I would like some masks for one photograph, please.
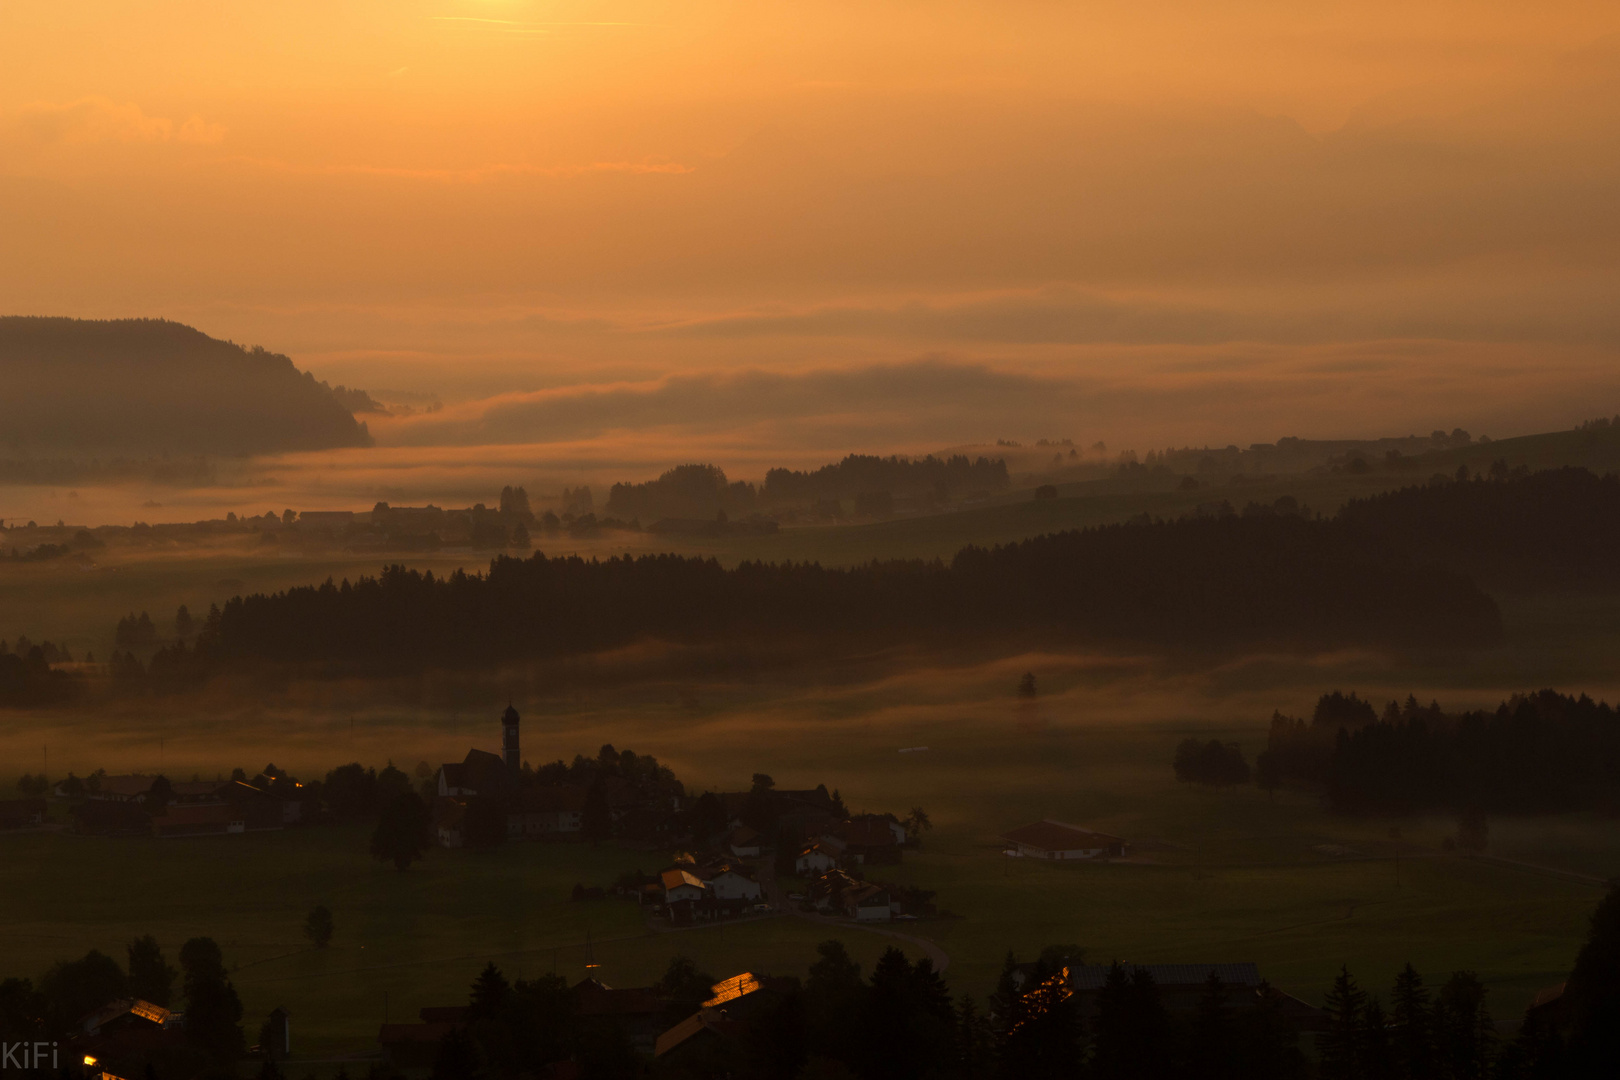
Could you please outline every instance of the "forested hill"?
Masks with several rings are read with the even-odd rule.
[[[1616,538],[1620,536],[1620,477],[1600,476],[1581,468],[1559,468],[1518,476],[1476,477],[1463,481],[1435,482],[1348,502],[1337,518],[1357,534],[1420,558],[1458,567],[1487,579],[1529,585],[1611,585],[1620,580],[1620,559],[1615,558]]]
[[[485,667],[610,648],[648,638],[695,644],[793,645],[841,652],[908,643],[1038,644],[1057,641],[1227,651],[1255,648],[1475,647],[1500,638],[1500,618],[1494,602],[1460,575],[1417,565],[1395,552],[1355,540],[1333,523],[1272,514],[1124,525],[1053,535],[994,549],[965,548],[952,562],[876,562],[847,570],[800,564],[744,564],[730,571],[712,560],[667,555],[585,561],[578,558],[498,558],[486,575],[434,576],[394,566],[373,578],[230,600],[198,643],[204,666],[261,660],[320,664],[347,670],[418,670],[424,667]]]
[[[86,456],[111,453],[241,454],[368,445],[371,437],[350,411],[354,403],[295,367],[288,357],[215,339],[189,327],[164,320],[79,320],[63,318],[0,317],[0,427],[8,447],[25,451],[42,450]]]

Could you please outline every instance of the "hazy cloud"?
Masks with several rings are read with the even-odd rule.
[[[216,144],[223,140],[226,128],[194,114],[181,121],[146,114],[138,104],[97,96],[88,96],[67,102],[36,102],[24,105],[5,117],[5,125],[15,134],[40,144],[81,144],[107,142]]]

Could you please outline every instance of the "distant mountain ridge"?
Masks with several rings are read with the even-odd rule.
[[[284,355],[215,339],[189,326],[161,319],[82,320],[72,318],[0,316],[0,449],[14,453],[45,451],[84,456],[115,453],[240,455],[371,445],[369,430],[350,411],[370,401],[363,392],[332,388],[301,371]]]

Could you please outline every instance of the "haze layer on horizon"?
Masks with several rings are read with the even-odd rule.
[[[266,344],[332,382],[441,397],[444,411],[371,425],[385,448],[504,446],[557,474],[584,461],[642,476],[702,452],[744,474],[862,451],[921,451],[1004,436],[1132,446],[1417,433],[1452,424],[1499,436],[1560,426],[1619,409],[1620,10],[1587,3],[1131,4],[549,0],[455,0],[51,5],[27,0],[0,11],[0,294],[9,313],[173,317],[219,337]]]

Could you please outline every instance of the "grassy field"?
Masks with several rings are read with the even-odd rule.
[[[916,665],[871,679],[813,673],[712,685],[683,696],[675,686],[614,688],[526,713],[525,754],[536,762],[612,743],[659,755],[695,789],[741,787],[754,770],[770,772],[783,787],[828,783],[856,810],[927,809],[936,824],[921,852],[872,876],[934,889],[949,916],[910,925],[946,949],[956,990],[987,993],[1008,948],[1030,956],[1045,943],[1077,943],[1100,961],[1253,961],[1280,986],[1314,1001],[1346,960],[1368,986],[1382,990],[1406,959],[1434,978],[1463,967],[1482,974],[1498,1015],[1512,1017],[1536,990],[1567,973],[1604,878],[1620,872],[1620,838],[1609,821],[1579,817],[1492,821],[1493,854],[1550,869],[1444,855],[1439,845],[1454,823],[1444,820],[1359,820],[1330,816],[1309,793],[1203,789],[1176,784],[1168,766],[1176,741],[1189,735],[1236,739],[1253,755],[1272,706],[1303,710],[1321,685],[1245,690],[1116,658],[1027,656],[979,664]],[[680,951],[719,976],[746,969],[802,973],[828,928],[789,918],[653,935],[628,902],[569,903],[573,883],[606,884],[625,868],[658,869],[664,855],[605,846],[516,844],[491,852],[438,851],[403,876],[368,859],[363,828],[333,828],[190,840],[115,841],[40,834],[0,836],[8,887],[0,893],[0,948],[7,974],[37,975],[53,961],[95,946],[118,956],[130,937],[151,931],[172,950],[195,933],[221,940],[254,1023],[278,1003],[293,1009],[302,1052],[317,1055],[366,1049],[385,1008],[397,1019],[425,1004],[457,1001],[487,958],[514,974],[552,970],[581,976],[587,931],[609,984],[644,984]],[[495,741],[494,712],[450,715],[357,712],[352,727],[320,714],[243,704],[214,716],[171,720],[171,758],[207,774],[272,758],[307,776],[342,760],[444,761]],[[1057,866],[1004,858],[995,837],[1005,829],[1046,816],[1125,835],[1135,852],[1125,863]],[[340,929],[330,951],[310,951],[300,937],[301,918],[315,902],[331,905]],[[1024,666],[1043,673],[1039,705],[1018,705],[1009,691]],[[97,737],[107,719],[81,715],[55,730],[68,743]],[[888,942],[853,929],[838,934],[867,965]]]

